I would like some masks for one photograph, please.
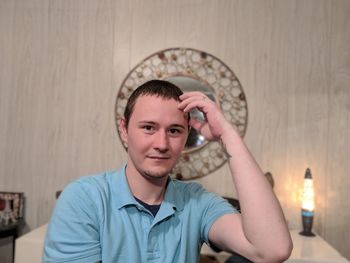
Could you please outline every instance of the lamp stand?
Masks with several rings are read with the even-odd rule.
[[[312,229],[314,213],[313,211],[310,211],[302,209],[301,213],[302,215],[302,222],[303,230],[298,234],[309,237],[314,237],[315,235],[312,231]]]

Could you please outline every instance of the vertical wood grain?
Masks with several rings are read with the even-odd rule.
[[[325,210],[326,216],[325,238],[344,255],[350,259],[350,238],[348,234],[350,230],[350,206],[349,199],[350,179],[349,175],[350,165],[348,158],[350,155],[350,144],[349,140],[350,128],[350,45],[350,1],[332,1],[332,30],[331,43],[330,86],[328,90],[329,107],[328,146],[327,156],[328,154],[327,185]]]

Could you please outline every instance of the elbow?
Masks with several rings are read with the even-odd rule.
[[[293,248],[293,242],[291,238],[291,236],[286,243],[285,247],[284,247],[280,256],[282,257],[282,261],[280,262],[287,260],[291,255]]]
[[[288,237],[284,243],[284,245],[281,249],[282,251],[281,256],[284,258],[283,261],[287,260],[291,255],[293,248],[293,243],[292,239],[290,235],[288,235]]]
[[[278,263],[286,261],[290,256],[292,252],[293,248],[293,244],[291,240],[289,243],[282,247],[279,247],[277,251],[275,252],[274,259],[265,262],[274,262]]]
[[[255,262],[266,263],[280,263],[286,261],[290,256],[292,252],[293,248],[293,244],[291,239],[288,239],[288,240],[279,244],[278,244],[272,249],[261,254],[260,253],[260,258]]]

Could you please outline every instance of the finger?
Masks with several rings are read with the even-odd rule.
[[[185,99],[181,102],[180,102],[178,106],[180,109],[184,109],[185,108],[190,104],[197,102],[200,104],[203,104],[203,102],[207,103],[212,101],[209,98],[204,95],[200,93],[199,95],[191,96]]]
[[[181,95],[180,98],[182,100],[186,99],[186,98],[198,96],[198,97],[205,96],[204,93],[197,91],[190,91],[192,92],[187,92]]]
[[[208,104],[206,101],[200,100],[194,100],[191,102],[189,102],[184,105],[183,106],[182,110],[186,113],[186,112],[190,112],[192,110],[196,108],[203,112],[204,113],[208,112],[207,111],[206,106],[207,108]]]
[[[190,126],[200,133],[201,131],[201,130],[206,123],[204,122],[199,121],[195,119],[190,119],[189,124]]]
[[[189,99],[196,99],[201,100],[205,99],[203,100],[209,99],[206,95],[200,92],[192,92],[194,93],[190,92],[193,94],[188,94],[188,96],[184,96],[182,98],[182,94],[180,97],[181,101],[185,101]],[[185,94],[187,95],[187,93]]]
[[[187,98],[178,104],[178,107],[181,109],[185,108],[187,105],[196,101],[200,101],[204,99],[201,97],[195,96],[197,97],[191,97]]]

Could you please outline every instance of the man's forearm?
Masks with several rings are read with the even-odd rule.
[[[252,156],[238,133],[232,128],[228,128],[221,137],[221,141],[225,149],[233,179],[241,206],[243,230],[250,243],[260,251],[268,251],[271,249],[285,249],[279,246],[291,246],[290,236],[281,207],[261,169]]]

